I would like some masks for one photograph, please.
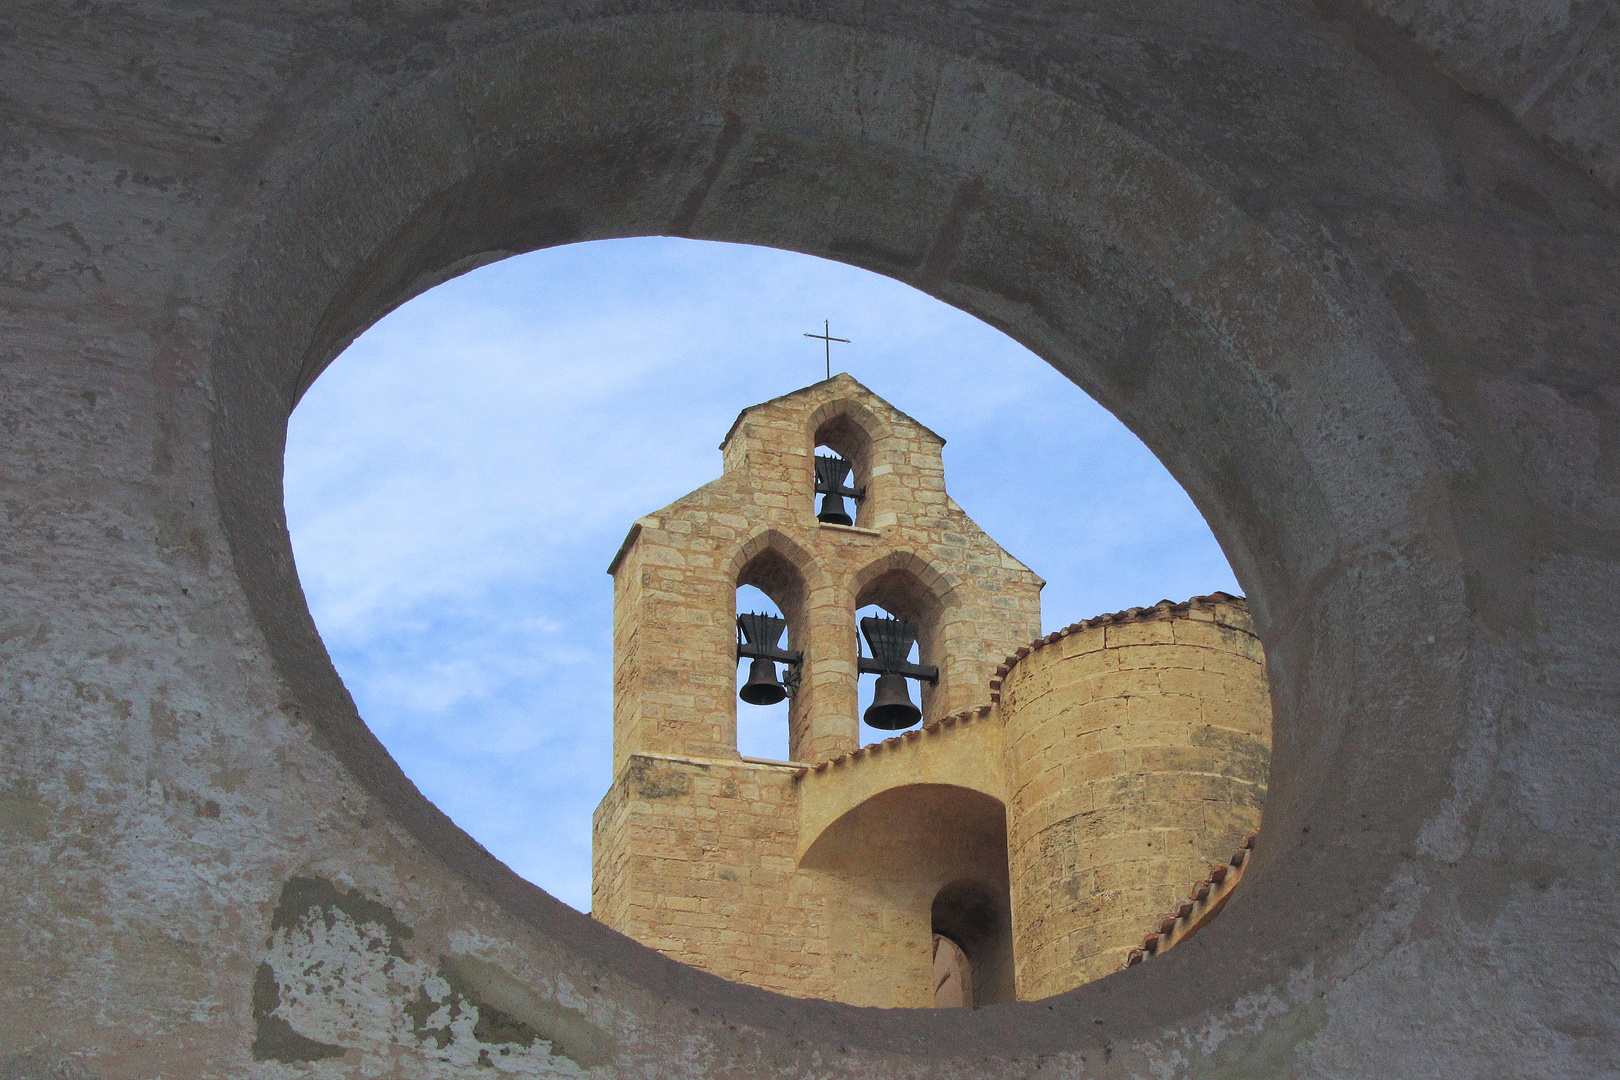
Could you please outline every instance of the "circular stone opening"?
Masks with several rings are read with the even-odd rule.
[[[1323,955],[1323,928],[1359,925],[1444,793],[1462,691],[1457,668],[1414,636],[1413,611],[1436,637],[1462,626],[1462,590],[1427,427],[1385,361],[1399,351],[1362,287],[1319,259],[1319,239],[1279,240],[1211,183],[1203,151],[1183,156],[1157,113],[1105,115],[1009,68],[907,39],[775,17],[680,15],[533,27],[484,39],[386,99],[333,99],[333,128],[310,127],[277,159],[296,175],[261,191],[212,352],[212,452],[220,521],[276,685],[267,691],[316,784],[290,765],[263,796],[321,807],[328,825],[315,839],[287,836],[289,860],[404,914],[422,955],[453,955],[473,938],[522,987],[569,985],[573,1003],[613,1030],[623,1061],[666,1061],[670,1045],[706,1047],[706,1060],[797,1065],[831,1046],[848,1047],[848,1070],[881,1068],[897,1054],[938,1062],[1085,1059],[1110,1047],[1192,1037],[1186,1018],[1246,1016],[1248,994],[1287,984]],[[575,241],[672,233],[825,255],[901,279],[1002,329],[1094,396],[1146,442],[1201,509],[1251,596],[1272,674],[1277,726],[1264,844],[1244,903],[1218,920],[1205,944],[1056,999],[943,1021],[944,1010],[895,1014],[798,1003],[705,978],[614,935],[511,874],[425,800],[361,723],[308,619],[283,525],[279,482],[286,417],[304,390],[354,336],[408,297],[504,256]],[[1391,140],[1368,151],[1406,160]],[[388,844],[365,831],[387,821]]]
[[[905,661],[975,665],[982,684],[1010,648],[1079,619],[1237,587],[1216,543],[1187,497],[1134,436],[1030,353],[989,327],[906,286],[842,264],[766,249],[659,238],[559,247],[476,270],[417,297],[362,334],[306,393],[289,426],[286,479],[289,528],[316,624],[362,715],[417,786],[498,858],[578,909],[591,908],[591,811],[617,780],[613,759],[615,638],[612,582],[602,573],[631,523],[721,472],[714,446],[739,410],[821,381],[831,346],[801,338],[806,311],[831,312],[847,338],[833,371],[849,370],[952,438],[945,458],[949,496],[1046,579],[1043,621],[1003,642],[952,640],[940,624],[961,614],[933,596],[914,567],[883,569],[843,599],[850,630],[861,615],[892,614],[917,621],[927,657],[913,644]],[[1010,928],[992,960],[971,933],[928,914],[953,887],[939,861],[884,920],[898,928],[889,942],[837,940],[824,973],[766,980],[675,918],[608,912],[626,932],[698,967],[789,993],[860,1002],[877,985],[886,1004],[928,1004],[925,965],[938,933],[978,958],[978,1005],[1016,999]],[[1120,649],[1146,672],[1106,691],[1118,706],[1151,691],[1159,711],[1146,719],[1094,708],[1094,725],[1071,740],[1210,746],[1199,698],[1158,693],[1158,680],[1188,677],[1185,657],[1158,665]],[[735,609],[783,615],[787,650],[810,649],[808,606],[840,602],[810,589],[793,559],[830,557],[831,549],[787,556],[767,546],[740,574]],[[1122,858],[1097,856],[1098,865],[1036,867],[1040,896],[1080,888],[1117,909],[1108,948],[1117,966],[1165,906],[1163,898],[1106,880]],[[720,700],[736,713],[735,754],[784,763],[816,757],[790,730],[813,696],[792,665],[776,668],[795,693],[769,708]],[[1211,856],[1201,809],[1139,835],[1135,874],[1172,842],[1193,847],[1158,878],[1162,890],[1188,887]],[[856,439],[861,512],[882,506],[894,463],[888,447],[874,477],[871,442],[842,414],[806,433],[818,448]],[[797,885],[783,879],[713,900],[711,918],[741,933],[751,910],[789,911]],[[694,843],[688,872],[705,883],[762,857],[765,842],[722,855],[715,841]],[[904,954],[913,964],[834,978],[857,951]],[[746,932],[799,953],[805,927],[780,923]],[[935,730],[946,713],[929,704],[936,687],[913,680],[908,691]],[[1111,778],[1126,785],[1163,773],[1138,756]],[[712,803],[719,834],[749,818],[740,804]],[[1005,801],[999,761],[973,780]],[[1005,823],[995,886],[1008,919]],[[928,506],[886,526],[928,524],[941,507]],[[863,675],[856,709],[870,707],[874,675]],[[1167,739],[1154,725],[1168,718],[1192,734]],[[861,727],[856,744],[877,743],[895,733]],[[1227,821],[1214,845],[1229,848],[1242,831]],[[1089,747],[1074,767],[1107,770]],[[916,993],[895,995],[891,984],[911,978]],[[865,528],[858,542],[879,541],[883,528]],[[971,380],[981,388],[970,396],[949,391]],[[1141,834],[1138,822],[1109,835]]]

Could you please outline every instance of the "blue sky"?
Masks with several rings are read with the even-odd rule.
[[[1001,544],[1048,580],[1042,602],[1047,630],[1107,611],[1239,587],[1202,517],[1149,451],[1107,412],[1027,350],[979,321],[892,280],[825,260],[767,249],[660,238],[569,245],[507,260],[448,282],[392,312],[358,339],[313,386],[292,416],[286,458],[286,507],[299,573],[318,628],[364,719],[426,796],[516,871],[581,910],[589,908],[590,814],[610,782],[611,581],[604,570],[631,523],[720,474],[719,442],[740,409],[823,378],[822,343],[803,338],[826,320],[853,345],[834,345],[833,363],[946,438],[947,487],[958,503]],[[740,706],[739,744],[746,755],[785,757],[783,712]]]

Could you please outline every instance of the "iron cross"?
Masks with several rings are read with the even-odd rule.
[[[843,339],[830,336],[830,323],[824,319],[824,332],[821,336],[806,332],[803,336],[823,340],[826,353],[826,364],[827,378],[830,379],[830,344],[833,342],[850,343],[850,339]]]

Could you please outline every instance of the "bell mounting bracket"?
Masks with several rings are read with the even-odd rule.
[[[765,659],[787,665],[781,684],[795,694],[800,684],[803,653],[782,648],[777,643],[786,627],[786,621],[772,616],[764,616],[750,613],[738,616],[737,623],[738,634],[737,659]]]
[[[873,653],[873,657],[858,656],[858,672],[862,674],[897,675],[911,678],[937,685],[939,675],[937,666],[910,663],[906,658],[918,638],[918,627],[906,619],[889,616],[877,617],[863,617],[860,621],[860,630]]]
[[[858,502],[864,500],[867,491],[866,487],[854,488],[843,482],[843,478],[848,476],[852,467],[844,458],[834,458],[818,455],[814,490],[816,494],[841,496],[854,499]]]
[[[775,645],[762,646],[740,641],[737,647],[738,659],[769,659],[777,662],[796,666],[802,664],[803,652],[787,650]]]
[[[937,666],[915,664],[905,661],[894,663],[887,663],[867,657],[858,657],[858,671],[862,674],[896,674],[927,682],[937,686],[939,675]]]

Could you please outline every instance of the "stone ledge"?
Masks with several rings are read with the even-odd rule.
[[[856,534],[873,537],[880,537],[884,534],[877,530],[854,526],[846,526],[835,523],[818,521],[818,528],[823,529]]]
[[[751,757],[721,758],[668,754],[644,751],[633,751],[626,756],[631,759],[640,758],[693,765],[705,768],[715,766],[761,768],[794,772],[800,774],[815,767],[808,763],[783,761]]]

